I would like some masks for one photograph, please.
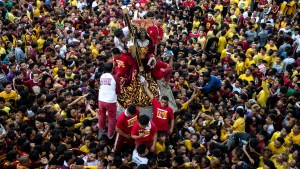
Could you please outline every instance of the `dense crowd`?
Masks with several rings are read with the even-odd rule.
[[[151,169],[157,168],[230,169],[300,169],[300,31],[300,16],[298,12],[300,5],[296,0],[182,0],[175,1],[169,0],[126,0],[122,1],[106,0],[0,0],[0,52],[1,56],[0,81],[0,168],[9,169],[31,169],[36,168],[55,169],[59,168],[66,169],[97,168],[101,169],[126,168]],[[130,102],[121,114],[117,114],[117,97],[134,81],[140,83],[144,91],[135,95],[145,94],[154,107],[150,118],[141,112],[141,108]],[[156,98],[150,81],[142,76],[143,72],[150,73],[153,79],[162,81],[164,87],[171,87],[178,110],[174,112],[168,103],[172,98],[165,96]],[[132,27],[125,19],[129,16]],[[136,43],[129,45],[134,36]],[[123,13],[126,8],[129,15]]]

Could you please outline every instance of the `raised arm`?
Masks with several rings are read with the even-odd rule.
[[[146,80],[144,83],[144,89],[146,93],[151,100],[154,98],[153,94],[149,89],[149,84]]]
[[[87,98],[85,97],[89,94],[88,93],[84,95],[79,97],[69,104],[68,103],[68,107],[72,106],[78,102],[82,99]]]

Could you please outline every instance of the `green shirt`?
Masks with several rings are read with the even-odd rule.
[[[294,89],[289,89],[287,92],[287,97],[288,97],[292,96],[295,91]]]
[[[8,6],[9,7],[12,9],[13,7],[13,3],[9,1],[7,2],[8,3],[4,2],[4,7],[6,10]]]

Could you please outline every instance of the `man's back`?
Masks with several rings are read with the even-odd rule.
[[[110,73],[104,73],[100,78],[100,86],[98,100],[101,101],[109,103],[115,103],[117,100],[117,91],[116,93],[117,83],[115,77]]]
[[[259,32],[258,36],[260,37],[260,41],[259,41],[261,48],[263,45],[264,47],[266,43],[268,38],[268,32],[265,30],[261,30],[263,31]]]

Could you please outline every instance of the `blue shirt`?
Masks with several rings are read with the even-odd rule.
[[[202,85],[202,89],[205,90],[220,88],[221,86],[221,80],[215,76],[211,75],[210,74],[210,79],[207,85],[203,84]]]

